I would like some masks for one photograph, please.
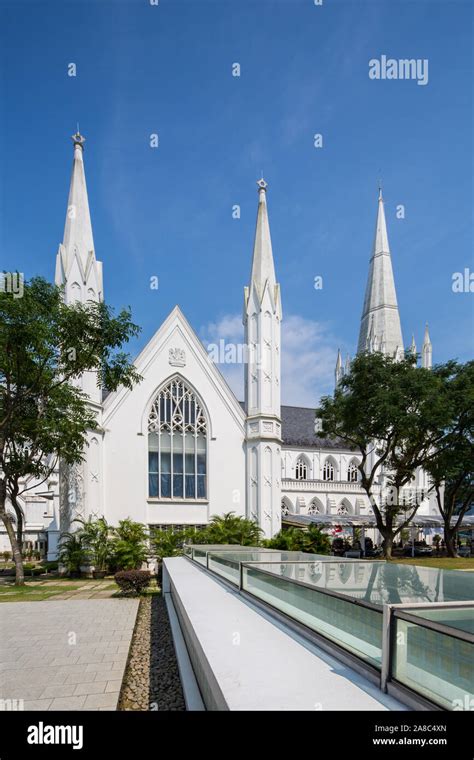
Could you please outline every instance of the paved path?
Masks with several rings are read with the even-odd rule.
[[[116,710],[139,603],[137,599],[101,599],[91,600],[73,599],[65,601],[53,601],[4,603],[0,605],[0,700],[23,700],[24,710]]]

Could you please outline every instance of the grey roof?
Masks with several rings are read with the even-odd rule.
[[[318,436],[315,432],[315,408],[311,408],[281,405],[281,411],[282,433],[283,445],[287,447],[295,446],[298,447],[324,449],[333,449],[354,450],[344,442],[339,439],[328,439]],[[243,409],[244,407],[244,402],[239,402]]]

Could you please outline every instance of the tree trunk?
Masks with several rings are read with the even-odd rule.
[[[390,533],[385,534],[382,542],[383,555],[386,560],[392,560],[392,551],[394,539],[393,532],[388,532]]]
[[[5,526],[10,542],[12,550],[12,554],[15,565],[16,576],[15,581],[15,585],[25,585],[23,563],[21,552],[15,533],[10,516],[7,513],[4,507],[0,508],[0,516]]]
[[[456,531],[450,528],[445,525],[444,532],[444,536],[446,548],[447,556],[453,558],[457,556],[457,554],[454,545],[454,540],[456,535]]]
[[[20,508],[13,504],[15,510],[17,521],[17,527],[16,536],[17,542],[20,548],[22,547],[23,539],[23,516]]]

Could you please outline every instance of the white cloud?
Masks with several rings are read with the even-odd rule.
[[[289,405],[315,407],[322,395],[332,392],[334,385],[334,371],[339,344],[332,334],[327,324],[295,315],[285,315],[282,324],[282,403]],[[210,344],[218,344],[222,340],[226,344],[243,345],[244,333],[241,316],[237,314],[227,314],[216,322],[209,323],[200,330],[201,337],[207,349]],[[217,364],[237,397],[243,400],[244,372],[242,363],[224,363]]]

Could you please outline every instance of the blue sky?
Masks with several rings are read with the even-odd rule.
[[[473,116],[472,5],[471,1],[327,0],[315,7],[314,0],[161,0],[153,7],[148,0],[75,2],[0,2],[0,242],[3,268],[53,278],[55,255],[63,233],[72,158],[71,136],[78,121],[86,140],[85,160],[97,258],[104,262],[105,299],[118,308],[128,304],[143,333],[130,350],[135,356],[177,302],[203,340],[242,340],[241,313],[243,288],[249,277],[257,200],[255,183],[262,170],[269,184],[268,199],[275,263],[283,300],[283,401],[315,405],[320,394],[331,390],[337,348],[353,353],[356,344],[374,229],[378,178],[382,177],[389,235],[405,342],[408,346],[413,331],[420,347],[425,321],[429,322],[435,361],[472,358],[474,294],[452,292],[452,274],[468,268],[473,272]],[[381,57],[429,59],[429,83],[421,87],[416,81],[370,80],[368,61]],[[239,396],[242,367],[222,367]],[[313,134],[323,134],[323,149],[313,147]],[[149,289],[150,277],[159,276],[159,291]],[[159,149],[150,148],[151,133],[159,134]],[[241,205],[241,219],[232,219],[232,205]],[[396,205],[405,205],[405,219],[396,219]],[[323,290],[313,289],[316,275],[323,276]],[[232,63],[241,65],[241,77],[232,77]],[[70,62],[77,65],[77,77],[67,76]]]

